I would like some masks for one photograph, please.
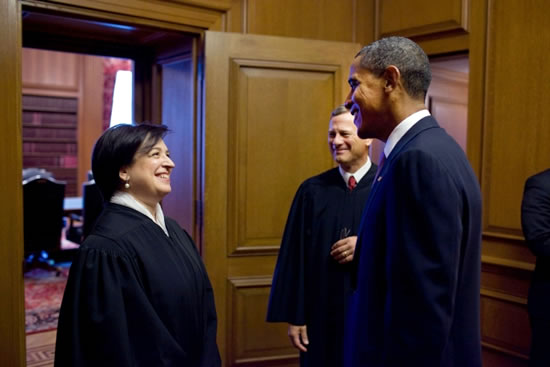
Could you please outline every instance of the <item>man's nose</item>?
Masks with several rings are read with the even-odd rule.
[[[350,110],[353,104],[352,97],[352,92],[351,89],[347,96],[344,104],[347,109]]]

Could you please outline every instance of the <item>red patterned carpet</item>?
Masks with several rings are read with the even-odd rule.
[[[58,320],[60,306],[67,279],[68,271],[68,267],[61,267],[59,275],[54,271],[50,271],[43,269],[34,269],[24,274],[25,292],[25,319],[26,333],[28,334],[46,331],[56,329]]]

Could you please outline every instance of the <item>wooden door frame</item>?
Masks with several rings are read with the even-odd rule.
[[[0,42],[3,46],[3,52],[0,56],[0,65],[3,71],[0,77],[0,107],[3,113],[0,125],[2,129],[0,151],[5,158],[0,166],[1,179],[3,188],[0,192],[0,199],[3,209],[0,215],[0,293],[9,301],[0,303],[0,365],[20,367],[26,366],[25,333],[24,290],[22,271],[23,249],[22,191],[21,184],[22,156],[21,107],[21,58],[23,25],[22,18],[24,6],[35,9],[48,9],[76,16],[84,16],[106,20],[180,31],[196,34],[201,41],[205,30],[221,30],[226,9],[214,9],[218,12],[182,7],[178,4],[165,4],[169,7],[174,7],[178,13],[189,13],[187,17],[183,17],[178,21],[174,20],[173,14],[153,13],[140,9],[130,0],[120,5],[100,4],[91,0],[80,0],[76,6],[69,1],[62,5],[63,0],[53,3],[48,1],[2,0],[0,7]],[[200,87],[197,83],[197,100],[200,104],[201,94]],[[201,119],[195,119],[199,124]]]

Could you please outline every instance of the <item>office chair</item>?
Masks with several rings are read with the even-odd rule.
[[[103,210],[103,198],[101,193],[94,180],[91,180],[83,183],[83,207],[82,216],[72,214],[70,218],[70,225],[67,231],[66,236],[68,240],[80,244],[89,234],[93,228],[96,220]],[[76,226],[75,221],[83,222],[81,226]]]
[[[61,237],[63,225],[63,204],[66,182],[55,180],[52,176],[37,174],[23,180],[23,196],[24,242],[24,248],[26,265],[30,267],[36,265],[48,267],[52,264],[48,259],[48,252],[60,249]]]
[[[28,168],[24,168],[22,172],[22,178],[23,180],[27,180],[31,178],[32,177],[39,175],[43,178],[53,177],[53,173],[46,170],[46,169],[34,167],[30,167]]]

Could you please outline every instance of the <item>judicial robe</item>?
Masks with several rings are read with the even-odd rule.
[[[212,367],[221,365],[216,339],[217,320],[212,289],[204,266],[191,238],[175,221],[165,217],[169,238],[161,228],[146,216],[130,208],[116,204],[108,203],[92,232],[80,247],[72,264],[61,308],[58,327],[55,357],[55,366],[103,366],[169,366]]]
[[[351,292],[349,264],[340,264],[330,256],[331,246],[339,240],[343,231],[349,230],[348,236],[356,235],[359,225],[363,208],[369,194],[377,167],[373,164],[367,173],[359,182],[353,192],[348,189],[338,169],[334,168],[303,182],[295,195],[287,221],[273,278],[268,308],[267,322],[285,322],[296,325],[306,325],[309,339],[308,351],[300,356],[302,367],[337,367],[342,365],[343,341],[346,307],[346,300]]]

